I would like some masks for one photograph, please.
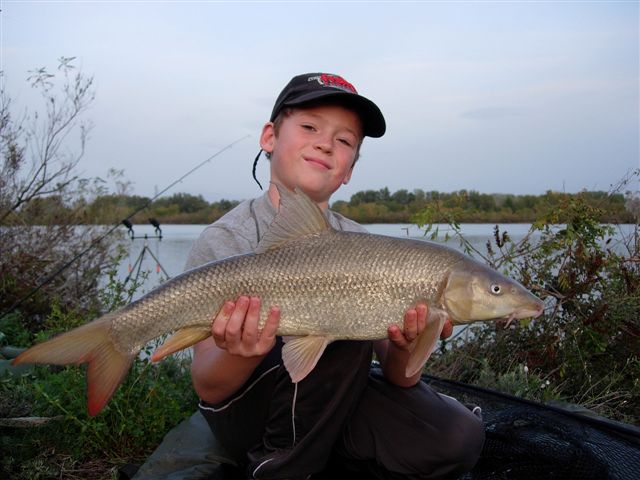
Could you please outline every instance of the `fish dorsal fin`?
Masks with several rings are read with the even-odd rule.
[[[293,192],[284,187],[276,184],[280,197],[279,209],[272,223],[257,246],[256,253],[262,253],[277,248],[290,241],[295,239],[329,230],[331,227],[321,209],[303,192],[298,188]]]

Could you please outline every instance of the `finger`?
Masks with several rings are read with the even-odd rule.
[[[428,308],[426,304],[418,304],[416,308],[417,316],[417,335],[419,335],[424,329],[426,327],[428,315]]]
[[[450,319],[447,318],[444,324],[440,337],[441,339],[445,339],[451,336],[453,332],[453,325]]]
[[[235,308],[235,303],[230,301],[225,302],[213,321],[211,329],[214,340],[219,347],[224,347],[225,343],[225,339],[226,327],[230,317]]]
[[[249,300],[249,304],[242,332],[242,342],[248,344],[255,344],[258,338],[258,328],[260,317],[261,300],[257,297],[251,297]]]
[[[417,320],[418,314],[417,309],[413,308],[406,311],[404,318],[404,337],[410,342],[417,338]]]
[[[281,314],[280,308],[276,306],[271,306],[268,316],[262,331],[258,342],[262,348],[268,348],[272,346],[275,342],[275,338],[276,336]]]
[[[249,305],[249,298],[246,296],[240,296],[237,301],[235,308],[232,313],[226,326],[225,339],[226,343],[231,342],[236,343],[240,341],[243,327]]]
[[[406,347],[410,343],[406,340],[405,335],[401,329],[396,325],[390,325],[388,328],[388,336],[389,340],[399,347],[402,348]]]

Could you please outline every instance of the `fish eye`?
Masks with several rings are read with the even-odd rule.
[[[492,284],[490,288],[491,293],[496,294],[496,295],[501,293],[501,286],[498,284]]]

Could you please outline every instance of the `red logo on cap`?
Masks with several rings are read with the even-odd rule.
[[[324,86],[328,86],[341,89],[347,91],[351,93],[357,94],[355,87],[350,83],[341,77],[336,75],[322,74],[318,77],[313,77],[308,80],[317,80],[320,84]]]

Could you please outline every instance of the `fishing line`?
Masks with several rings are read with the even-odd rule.
[[[117,229],[124,223],[129,220],[138,213],[150,206],[152,202],[180,182],[225,151],[231,148],[236,144],[250,137],[248,134],[230,143],[197,165],[161,191],[132,213],[125,218],[114,225],[105,233],[96,239],[87,247],[76,255],[54,272],[47,277],[26,295],[16,302],[6,310],[0,314],[0,319],[20,306],[27,300],[64,271],[75,262]]]

